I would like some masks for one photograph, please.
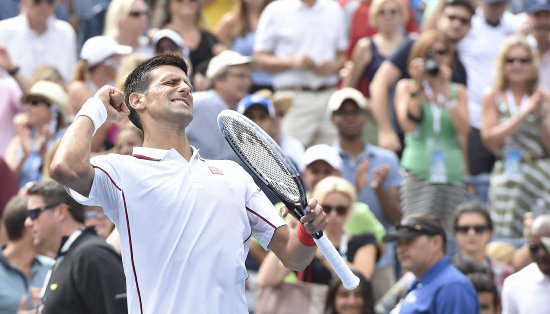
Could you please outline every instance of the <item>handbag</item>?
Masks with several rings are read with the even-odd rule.
[[[326,285],[297,281],[296,283],[284,283],[275,287],[256,287],[255,294],[256,304],[254,314],[320,314],[324,313],[327,294],[329,287]]]

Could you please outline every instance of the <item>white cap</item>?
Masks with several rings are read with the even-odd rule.
[[[152,39],[152,45],[155,47],[160,40],[164,38],[168,38],[169,39],[173,42],[180,47],[184,48],[184,43],[183,39],[179,33],[173,30],[169,29],[161,29],[155,33]]]
[[[336,91],[330,97],[328,105],[328,109],[329,113],[333,113],[335,111],[339,110],[344,101],[348,99],[352,100],[357,104],[360,109],[367,109],[367,101],[365,97],[361,92],[354,88],[348,87]]]
[[[33,97],[39,97],[43,98],[53,105],[57,106],[64,114],[68,114],[69,110],[69,100],[67,92],[58,84],[54,82],[41,80],[34,83],[27,93],[22,97],[22,102],[25,102],[28,98]]]
[[[85,60],[89,66],[94,66],[100,63],[107,58],[113,55],[123,55],[128,54],[132,52],[132,47],[125,45],[119,45],[113,38],[106,36],[95,36],[87,40],[82,47],[80,55],[81,59]]]
[[[212,79],[216,77],[220,74],[230,66],[248,64],[252,64],[254,62],[252,57],[244,56],[241,55],[237,52],[230,50],[224,50],[218,55],[212,58],[209,63],[206,73],[206,78]]]
[[[308,148],[305,152],[302,159],[303,169],[312,163],[319,160],[325,161],[335,169],[341,172],[342,164],[342,160],[338,153],[337,149],[333,147],[326,144],[317,144],[319,145],[314,145]]]

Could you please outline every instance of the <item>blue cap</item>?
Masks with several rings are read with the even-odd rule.
[[[248,94],[239,102],[237,106],[236,111],[242,114],[244,114],[251,106],[255,105],[259,105],[264,107],[268,112],[271,118],[275,119],[275,113],[274,106],[272,102],[269,98],[256,94]]]
[[[541,11],[550,11],[550,0],[527,0],[526,3],[526,11],[528,14],[532,14]]]

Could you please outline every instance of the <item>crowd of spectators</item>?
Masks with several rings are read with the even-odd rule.
[[[156,55],[173,54],[187,61],[193,89],[193,119],[186,131],[190,144],[198,148],[202,159],[230,159],[244,166],[219,132],[216,117],[223,109],[235,110],[253,120],[279,144],[301,172],[309,196],[317,199],[329,218],[325,233],[362,282],[354,291],[345,290],[320,252],[303,272],[289,271],[276,257],[252,241],[248,261],[247,300],[251,314],[267,290],[275,294],[293,284],[308,296],[288,304],[315,302],[320,313],[550,313],[544,296],[550,295],[550,0],[145,0],[1,0],[0,5],[0,177],[0,313],[30,313],[36,308],[52,314],[66,302],[77,312],[118,313],[126,311],[118,231],[99,207],[78,206],[50,176],[48,167],[61,137],[83,104],[105,84],[121,89],[128,74],[140,63]],[[91,147],[92,154],[130,154],[145,141],[143,132],[128,122],[104,124],[94,135]],[[81,249],[66,258],[75,230],[85,234]],[[245,167],[278,211],[281,206],[276,196]],[[62,281],[88,277],[92,285],[61,286]],[[258,304],[258,312],[278,313],[275,305]],[[58,286],[68,300],[57,299],[54,292]]]

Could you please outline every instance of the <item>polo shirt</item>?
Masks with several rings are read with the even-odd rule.
[[[370,210],[376,218],[384,227],[387,232],[392,226],[391,222],[387,219],[382,207],[375,192],[370,186],[374,175],[374,170],[382,165],[389,164],[390,168],[387,177],[383,184],[383,188],[396,187],[400,188],[402,185],[402,178],[399,172],[400,167],[398,159],[394,152],[372,145],[365,141],[364,144],[364,149],[357,160],[341,148],[338,141],[333,145],[337,149],[342,160],[342,170],[341,168],[342,177],[351,182],[356,182],[356,173],[362,161],[367,158],[369,159],[369,167],[365,187],[357,194],[357,201],[367,204]],[[387,247],[376,265],[382,267],[394,264],[394,253],[395,243],[387,243]]]
[[[247,277],[245,262],[252,235],[266,250],[276,229],[285,223],[271,204],[244,169],[231,160],[206,160],[200,157],[196,148],[192,147],[193,153],[189,162],[174,149],[166,150],[141,147],[135,147],[132,156],[113,154],[97,156],[89,159],[96,172],[88,199],[69,189],[70,195],[83,204],[102,206],[106,216],[113,221],[119,231],[128,297],[128,309],[130,313],[248,313],[245,297],[245,281]]]
[[[459,271],[451,265],[449,257],[444,257],[427,270],[422,277],[412,283],[411,290],[401,302],[400,314],[416,313],[451,314],[480,314],[480,308],[477,293],[470,281]]]
[[[501,297],[502,307],[502,314],[541,314],[549,312],[549,303],[548,298],[550,295],[550,277],[542,273],[536,263],[532,263],[519,271],[511,275],[504,280]]]
[[[52,65],[59,71],[65,82],[69,82],[72,78],[76,64],[76,35],[71,25],[67,22],[56,19],[53,14],[47,21],[46,31],[40,35],[30,28],[26,14],[23,13],[15,17],[0,21],[0,45],[3,45],[8,51],[14,63],[20,66],[20,70],[25,76],[30,78],[37,67],[43,65]]]
[[[279,58],[294,58],[298,56],[308,56],[317,64],[322,64],[323,62],[336,60],[338,52],[347,50],[348,44],[347,29],[343,10],[336,1],[328,0],[316,0],[311,8],[299,0],[272,1],[262,12],[258,25],[254,46],[254,51],[268,52]],[[317,75],[313,70],[293,69],[282,70],[273,74],[273,85],[276,89],[297,86],[304,86],[315,88],[325,85],[335,86],[339,79],[337,74],[323,75]]]
[[[496,64],[497,54],[502,44],[507,37],[517,32],[523,19],[505,11],[498,26],[490,26],[486,21],[482,10],[478,8],[472,19],[470,32],[458,43],[457,48],[459,57],[466,69],[468,80],[467,88],[468,98],[468,108],[470,121],[470,125],[477,129],[481,129],[481,115],[482,99],[483,95],[488,88],[492,87],[496,70]]]
[[[54,263],[53,259],[39,255],[36,256],[32,264],[30,273],[28,278],[18,269],[11,265],[1,251],[0,253],[0,314],[12,314],[17,312],[22,297],[27,295],[27,309],[32,309],[32,299],[29,290],[32,287],[40,289],[44,283],[47,273]]]

